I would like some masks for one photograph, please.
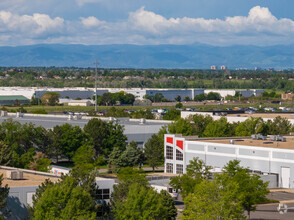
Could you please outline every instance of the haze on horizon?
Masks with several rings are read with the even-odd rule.
[[[294,16],[293,12],[294,4],[293,0],[191,0],[180,1],[176,0],[123,0],[52,0],[48,1],[34,0],[1,0],[0,5],[0,46],[14,46],[40,44],[84,44],[89,45],[122,44],[154,45],[163,44],[177,44],[181,45],[199,43],[222,46],[239,45],[250,45],[265,46],[294,44]]]

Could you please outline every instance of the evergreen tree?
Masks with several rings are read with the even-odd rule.
[[[13,152],[12,148],[7,145],[1,141],[0,142],[0,165],[6,166],[11,164],[12,160],[12,154]]]
[[[4,186],[2,186],[3,178],[3,174],[1,174],[0,177],[0,220],[7,219],[5,218],[9,216],[9,211],[6,206],[7,204],[7,197],[9,192],[9,188],[7,184]]]
[[[161,141],[158,135],[154,134],[155,135],[152,135],[150,139],[146,142],[144,150],[144,154],[146,158],[146,162],[153,168],[153,171],[156,169],[154,168],[159,166],[163,163],[164,157],[164,150],[162,144],[161,146]]]

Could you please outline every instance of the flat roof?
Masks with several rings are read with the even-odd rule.
[[[76,120],[68,120],[68,115],[43,115],[45,116],[38,115],[26,114],[25,112],[23,117],[18,118],[15,113],[9,113],[9,116],[6,116],[0,117],[0,123],[1,123],[5,120],[11,118],[15,121],[17,121],[21,123],[21,124],[30,123],[30,122],[36,125],[37,126],[42,126],[48,129],[48,128],[52,128],[57,125],[61,125],[67,123],[68,123],[74,126],[78,126],[82,128],[85,126],[92,117],[84,116],[83,115],[82,119]],[[140,119],[120,119],[119,117],[117,123],[125,126],[125,130],[129,126],[137,126],[137,128],[150,128],[150,130],[154,130],[154,126],[157,127],[161,128],[161,126],[167,125],[172,122],[170,121],[156,120],[146,120],[145,124],[140,124]],[[109,118],[105,118],[107,117],[101,118],[97,117],[97,118],[107,122],[110,121]],[[157,131],[153,133],[157,133],[159,131]]]
[[[265,118],[275,118],[279,116],[283,118],[290,119],[294,119],[294,113],[255,113],[251,114],[243,113],[239,113],[235,114],[230,114],[226,116],[229,117],[260,117],[264,119]]]
[[[0,97],[0,101],[12,101],[16,100],[23,101],[29,101],[29,99],[21,95],[1,95]]]
[[[3,174],[3,179],[2,186],[8,184],[9,187],[14,187],[33,186],[38,186],[42,184],[47,179],[52,180],[50,181],[55,182],[59,180],[59,178],[57,177],[51,177],[49,176],[36,174],[23,172],[23,179],[21,180],[15,180],[7,179],[6,177],[6,173],[8,170],[4,169],[0,169],[0,175]],[[10,170],[12,169],[8,169]],[[49,173],[47,174],[49,175]]]
[[[282,136],[286,138],[286,142],[276,141],[271,141],[269,137],[265,140],[253,140],[252,138],[246,137],[241,137],[221,138],[211,138],[209,139],[205,138],[193,139],[193,141],[197,141],[213,143],[226,144],[230,144],[230,140],[235,140],[234,145],[240,145],[256,147],[266,147],[278,149],[288,149],[293,150],[294,148],[294,136]]]

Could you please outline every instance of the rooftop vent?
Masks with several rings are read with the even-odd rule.
[[[145,124],[146,123],[146,119],[145,118],[141,118],[140,120],[140,124]]]
[[[17,118],[23,117],[23,113],[19,112],[17,112],[16,115]]]
[[[7,116],[7,111],[1,111],[0,113],[1,117],[3,117]]]
[[[279,135],[269,135],[269,136],[272,142],[273,141],[279,141],[286,142],[286,138]]]
[[[15,170],[8,170],[6,173],[6,178],[8,179],[15,180],[19,180],[23,179],[23,171]]]
[[[255,135],[251,135],[251,138],[254,140],[266,140],[267,137],[259,134],[253,134]]]
[[[117,122],[117,119],[113,117],[109,117],[109,121],[112,122]]]

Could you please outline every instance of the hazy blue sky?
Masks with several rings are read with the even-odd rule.
[[[42,43],[53,43],[106,44],[184,44],[203,43],[215,45],[251,44],[259,45],[294,44],[294,0],[172,0],[0,0],[0,45],[22,45]]]

